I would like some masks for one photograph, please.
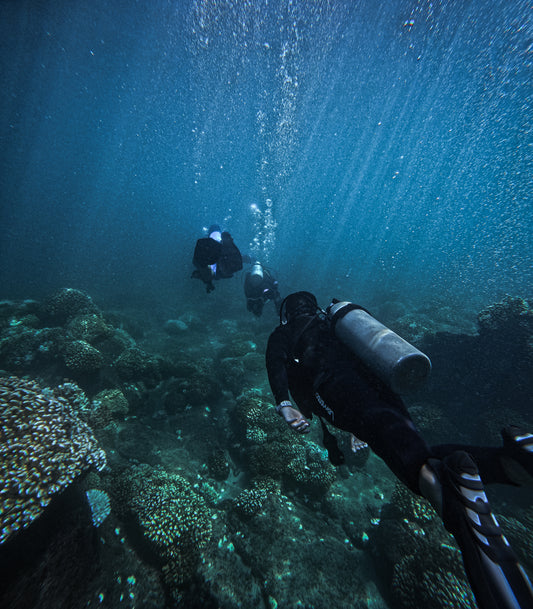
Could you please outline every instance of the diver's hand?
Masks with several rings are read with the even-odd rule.
[[[355,434],[349,434],[351,435],[350,442],[352,452],[355,453],[364,448],[368,448],[368,444],[362,440],[361,440],[354,435]]]
[[[290,406],[286,406],[280,409],[281,414],[289,426],[295,431],[299,433],[308,433],[310,430],[310,424],[305,418],[299,410]]]

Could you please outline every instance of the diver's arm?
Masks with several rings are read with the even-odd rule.
[[[289,356],[289,340],[282,328],[277,328],[269,338],[266,351],[266,365],[269,382],[276,404],[278,405],[286,401],[290,401],[287,370],[287,364]]]
[[[289,392],[287,370],[286,366],[289,356],[289,338],[283,330],[279,329],[274,332],[270,337],[267,345],[266,356],[267,371],[270,385],[277,405],[276,410],[293,430],[302,433],[308,433],[310,425],[300,411],[293,406],[289,398]]]

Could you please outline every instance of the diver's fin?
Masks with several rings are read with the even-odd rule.
[[[441,461],[435,470],[442,486],[442,511],[443,521],[447,529],[455,538],[461,550],[466,573],[480,609],[533,609],[533,588],[530,582],[492,512],[476,465],[471,456],[463,451],[456,451]]]
[[[533,435],[519,427],[511,425],[501,430],[504,446],[503,454],[500,459],[505,472],[512,482],[518,485],[529,484],[533,484]]]

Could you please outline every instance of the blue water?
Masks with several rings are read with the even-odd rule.
[[[366,302],[391,295],[418,304],[439,301],[476,310],[506,294],[531,295],[532,256],[530,56],[531,26],[528,1],[522,0],[423,2],[290,1],[91,0],[57,1],[6,0],[0,4],[0,298],[37,297],[63,286],[81,288],[99,298],[175,302],[205,298],[202,284],[190,279],[193,244],[208,224],[217,221],[231,232],[242,251],[252,253],[276,270],[283,288],[315,290],[320,301],[335,296]],[[224,293],[242,300],[239,284]]]

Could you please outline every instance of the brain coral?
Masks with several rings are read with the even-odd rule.
[[[25,528],[42,513],[54,495],[65,488],[82,472],[92,467],[102,470],[106,463],[105,453],[98,445],[90,428],[77,415],[71,402],[64,397],[56,395],[50,388],[42,389],[36,382],[15,377],[0,377],[0,545],[19,530]]]

